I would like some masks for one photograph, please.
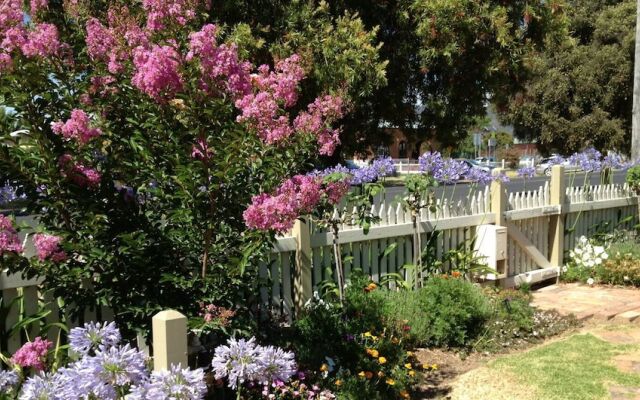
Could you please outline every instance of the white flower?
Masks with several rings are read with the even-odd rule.
[[[598,255],[599,255],[605,252],[605,250],[603,246],[595,246],[594,249],[595,254]]]
[[[587,281],[588,286],[589,285],[593,285],[595,281],[594,280],[593,278],[589,278]]]
[[[602,259],[604,260],[608,259],[609,256],[608,255],[605,251],[601,256]]]
[[[568,268],[566,265],[562,267],[562,272],[565,273],[567,272]]]
[[[602,264],[602,259],[598,257],[597,256],[594,261],[596,265],[598,265]]]
[[[625,276],[623,277],[624,281],[628,281],[631,279],[627,276]]]

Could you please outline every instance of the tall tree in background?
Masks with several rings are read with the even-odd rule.
[[[636,16],[636,0],[572,0],[569,11],[571,36],[561,45],[550,48],[530,60],[532,76],[525,89],[513,96],[506,115],[509,122],[513,123],[517,137],[529,139],[536,139],[546,151],[556,150],[566,154],[592,145],[600,149],[614,149],[628,151],[630,144],[629,132],[632,124],[633,69]]]
[[[633,115],[632,118],[632,140],[631,155],[633,160],[636,161],[640,159],[640,0],[638,0],[636,6],[636,29],[635,46],[634,69]]]
[[[476,116],[484,116],[486,100],[501,102],[510,93],[522,87],[528,73],[523,63],[532,52],[536,52],[566,36],[565,18],[561,0],[543,1],[516,0],[507,2],[500,0],[337,0],[329,2],[304,0],[282,1],[244,0],[244,1],[214,1],[215,14],[221,21],[232,24],[242,22],[252,27],[252,34],[263,41],[258,51],[286,49],[300,53],[313,52],[317,64],[304,92],[313,95],[313,85],[344,78],[352,83],[353,110],[344,121],[343,150],[348,153],[385,141],[384,128],[391,126],[401,128],[418,141],[435,135],[445,145],[455,144],[466,135]],[[373,57],[376,49],[368,43],[366,33],[375,32],[379,47],[379,58]],[[340,52],[338,58],[334,57],[335,52],[348,44],[357,44],[361,39],[363,48]],[[382,60],[386,60],[386,85],[381,84],[385,77]]]

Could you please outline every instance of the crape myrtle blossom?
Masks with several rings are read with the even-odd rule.
[[[236,46],[224,44],[218,46],[217,41],[218,27],[212,24],[202,26],[201,31],[190,33],[189,51],[184,59],[189,62],[195,60],[199,62],[201,77],[200,87],[204,90],[211,93],[216,89],[224,88],[231,94],[233,98],[238,99],[245,95],[250,94],[252,89],[250,76],[252,65],[248,62],[239,60]]]
[[[65,122],[59,121],[52,123],[52,129],[54,133],[61,135],[68,140],[75,139],[81,144],[86,144],[93,138],[101,135],[101,130],[97,128],[92,128],[90,125],[91,122],[89,116],[83,110],[77,109],[72,109],[70,118]]]
[[[31,367],[37,371],[42,371],[45,367],[46,357],[49,349],[52,345],[52,341],[44,340],[40,337],[36,337],[33,341],[25,343],[12,357],[11,361],[23,368]]]
[[[308,106],[308,110],[300,113],[294,121],[294,127],[296,131],[311,134],[316,137],[319,146],[319,153],[322,155],[331,155],[340,143],[339,136],[340,130],[331,128],[330,125],[334,123],[344,115],[344,105],[341,97],[326,95],[318,98]]]
[[[147,19],[146,28],[152,31],[160,31],[166,29],[167,25],[172,25],[174,22],[181,26],[185,25],[196,17],[196,11],[199,5],[204,3],[209,7],[210,0],[203,2],[200,0],[143,0],[142,5],[147,14]]]
[[[297,369],[293,353],[271,346],[264,347],[257,344],[254,337],[248,340],[230,338],[226,345],[218,346],[215,350],[212,364],[216,379],[227,378],[229,385],[233,390],[244,383],[254,383],[269,384],[276,381],[286,382],[295,374]]]
[[[150,50],[140,46],[133,50],[133,61],[135,68],[135,72],[132,78],[132,84],[158,102],[163,102],[166,98],[171,98],[183,88],[183,79],[179,71],[181,64],[181,56],[173,45],[163,45],[165,46],[154,45]]]
[[[21,253],[23,250],[23,248],[15,228],[12,221],[9,217],[0,214],[0,256],[8,252],[17,253]]]
[[[101,180],[101,174],[95,169],[88,167],[80,163],[76,163],[70,154],[65,154],[59,158],[58,162],[62,175],[69,179],[77,185],[81,187],[93,188],[98,186]]]
[[[59,262],[64,261],[67,257],[66,253],[60,248],[60,243],[62,242],[62,238],[58,236],[41,233],[33,235],[33,242],[37,256],[40,261],[50,260],[54,262]]]

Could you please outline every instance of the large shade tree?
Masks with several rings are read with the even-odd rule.
[[[514,124],[516,134],[523,138],[538,140],[541,146],[548,151],[556,150],[565,153],[577,151],[587,146],[593,146],[599,149],[617,149],[627,152],[630,144],[631,113],[632,107],[634,42],[636,17],[636,6],[634,0],[573,0],[569,11],[571,36],[559,46],[550,48],[530,60],[532,76],[525,89],[512,97],[506,115],[508,120]]]
[[[306,81],[307,94],[314,95],[313,88],[334,80],[333,74],[350,80],[353,96],[357,97],[352,112],[345,118],[343,142],[346,153],[385,141],[384,129],[389,126],[398,127],[417,140],[436,135],[444,145],[454,144],[466,135],[476,116],[484,116],[486,100],[500,102],[510,93],[522,87],[528,73],[523,62],[532,54],[566,35],[565,15],[562,1],[441,0],[340,0],[327,2],[306,0],[284,1],[242,1],[214,1],[217,19],[230,23],[246,23],[252,27],[254,35],[263,41],[261,50],[304,49],[314,55],[315,63],[312,78]],[[384,68],[363,55],[375,52],[368,42],[362,40],[360,51],[344,52],[335,59],[335,49],[355,40],[353,34],[359,29],[375,32],[381,60],[386,60],[386,85],[373,85],[384,80]],[[326,21],[338,21],[332,25]]]

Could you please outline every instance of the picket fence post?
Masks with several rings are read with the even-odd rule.
[[[171,365],[176,365],[180,364],[183,368],[187,368],[187,318],[182,314],[174,310],[164,310],[152,317],[153,357],[154,371],[168,370]]]
[[[294,295],[294,303],[295,313],[297,316],[308,300],[311,299],[313,290],[312,285],[312,252],[310,236],[310,220],[308,217],[305,221],[298,219],[295,223],[292,231],[292,235],[296,240],[296,244],[295,267],[293,272],[294,278],[294,285],[293,289]]]
[[[507,211],[507,207],[508,201],[505,187],[501,179],[494,179],[491,183],[490,189],[491,213],[495,214],[495,225],[500,226],[505,226],[506,222],[505,212]],[[504,170],[500,168],[495,168],[492,172],[492,176],[496,177],[504,173]]]
[[[562,208],[565,202],[566,191],[565,187],[564,170],[564,166],[560,165],[556,165],[552,167],[552,173],[550,187],[550,195],[549,204],[555,206],[559,206],[561,210],[560,214],[550,216],[549,235],[549,260],[551,265],[555,267],[562,267],[564,260],[564,218],[562,212]]]

